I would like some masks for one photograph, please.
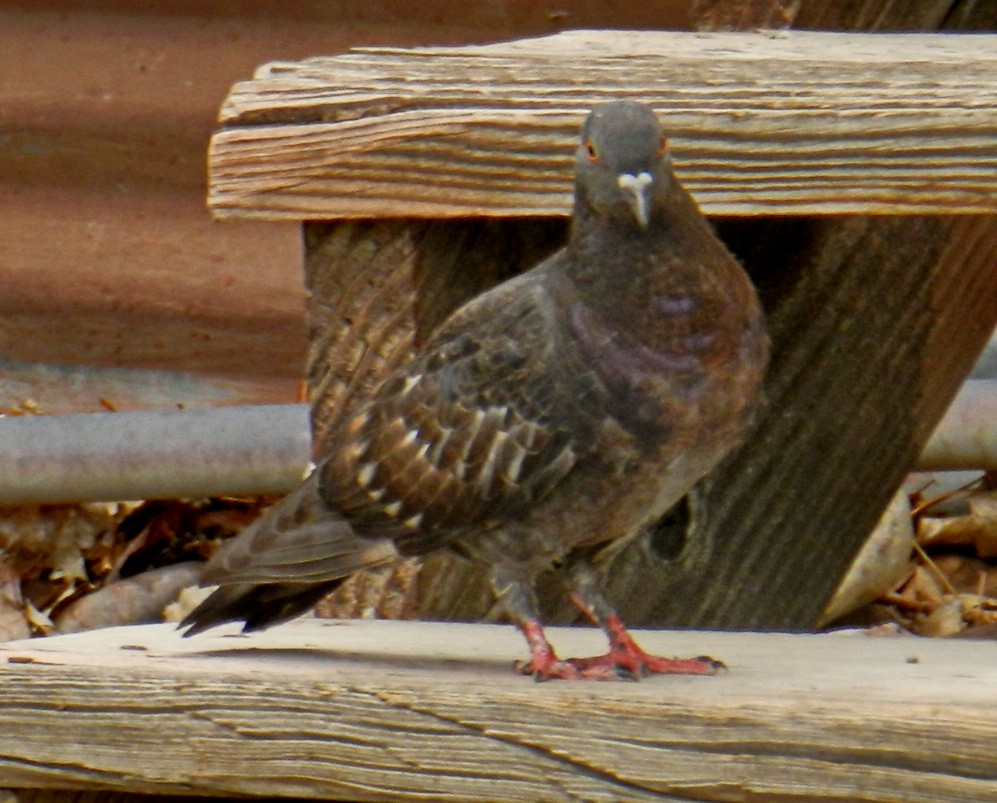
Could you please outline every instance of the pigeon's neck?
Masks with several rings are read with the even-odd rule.
[[[646,230],[627,222],[600,217],[583,203],[577,201],[567,249],[566,274],[585,303],[597,309],[636,309],[649,304],[654,296],[675,290],[700,296],[724,292],[722,284],[728,272],[742,273],[686,191],[676,182],[663,198],[657,200],[655,212]],[[742,274],[734,281],[744,281]]]
[[[706,381],[718,365],[735,372],[748,364],[755,365],[764,349],[763,320],[756,294],[744,270],[719,239],[685,190],[676,185],[645,231],[597,219],[580,209],[561,266],[561,276],[552,282],[566,311],[566,322],[574,338],[608,381],[622,387],[639,388],[665,374]]]

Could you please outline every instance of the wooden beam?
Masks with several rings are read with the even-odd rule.
[[[977,35],[793,33],[783,36],[737,33],[575,31],[542,38],[476,47],[400,49],[364,47],[338,57],[266,64],[251,81],[236,84],[220,115],[225,128],[213,136],[210,152],[210,205],[217,216],[296,219],[561,215],[569,210],[572,153],[580,121],[590,107],[611,97],[631,96],[653,104],[668,120],[677,172],[709,214],[872,214],[984,213],[997,211],[997,36]]]
[[[140,792],[324,797],[347,800],[381,800],[415,794],[439,799],[542,800],[594,799],[661,800],[806,799],[979,801],[997,796],[997,671],[991,643],[829,635],[644,632],[639,636],[647,647],[669,653],[712,653],[728,661],[730,672],[713,678],[657,677],[638,683],[535,683],[510,671],[523,646],[512,626],[309,619],[244,638],[227,629],[183,641],[169,625],[128,627],[4,645],[0,650],[4,689],[0,718],[0,776],[8,786]],[[600,650],[605,644],[597,630],[555,629],[553,639],[568,652]]]
[[[321,443],[327,431],[372,394],[391,368],[411,357],[413,346],[427,337],[454,309],[495,284],[529,268],[560,246],[565,232],[561,221],[548,219],[532,220],[471,219],[434,221],[402,220],[314,222],[305,223],[305,279],[312,336],[307,372],[312,411],[312,429],[319,457],[326,452]]]

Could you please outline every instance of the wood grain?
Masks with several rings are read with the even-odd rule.
[[[677,171],[709,214],[949,213],[997,211],[997,39],[988,35],[790,33],[786,34],[575,31],[554,36],[479,47],[406,49],[365,48],[336,57],[266,64],[251,81],[235,85],[220,114],[225,128],[213,136],[210,152],[210,206],[219,217],[322,218],[560,215],[569,210],[572,153],[580,122],[588,108],[611,97],[628,96],[653,104],[668,121]]]
[[[534,683],[509,671],[523,646],[512,627],[396,622],[337,622],[311,619],[244,638],[225,631],[181,641],[169,625],[130,627],[6,645],[0,650],[5,701],[0,710],[0,775],[12,786],[170,793],[292,795],[354,800],[383,800],[418,794],[440,799],[697,799],[702,800],[807,799],[980,801],[997,795],[997,760],[992,749],[997,730],[997,667],[993,644],[837,635],[816,636],[649,632],[639,635],[647,647],[671,653],[711,652],[728,660],[730,672],[714,678],[652,678],[640,683]],[[592,629],[562,629],[552,635],[569,652],[598,650],[602,637]]]
[[[322,442],[329,428],[353,410],[358,401],[365,401],[390,370],[411,355],[414,346],[425,338],[457,307],[490,287],[536,264],[561,244],[565,233],[560,221],[544,219],[530,221],[474,219],[457,221],[412,221],[406,220],[305,222],[305,280],[308,291],[311,346],[308,357],[309,394],[312,401],[312,428],[319,458],[326,452]]]
[[[354,409],[357,399],[367,400],[390,369],[410,356],[415,332],[416,284],[414,265],[416,231],[399,222],[358,221],[338,224],[316,223],[305,225],[305,282],[308,293],[310,340],[307,368],[313,442],[317,460],[327,449],[322,443],[327,432]]]

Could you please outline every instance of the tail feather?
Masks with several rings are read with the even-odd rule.
[[[276,583],[260,585],[246,584],[224,585],[219,587],[180,622],[178,628],[186,628],[183,637],[189,637],[228,622],[239,621],[244,623],[243,632],[259,630],[290,620],[307,611],[342,582],[342,579],[309,585]]]
[[[268,510],[237,537],[225,543],[206,565],[201,580],[202,585],[220,585],[217,589],[185,618],[178,627],[187,629],[183,636],[190,636],[225,622],[243,621],[245,631],[262,629],[304,613],[351,574],[359,570],[387,565],[398,559],[398,554],[391,540],[359,536],[341,515],[327,506],[319,494],[317,478],[314,474],[297,489]]]

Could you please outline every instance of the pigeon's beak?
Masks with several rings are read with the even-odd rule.
[[[649,189],[654,180],[651,174],[645,171],[636,175],[630,174],[622,174],[617,177],[618,185],[623,191],[627,201],[641,229],[646,229],[649,223],[650,217]]]

